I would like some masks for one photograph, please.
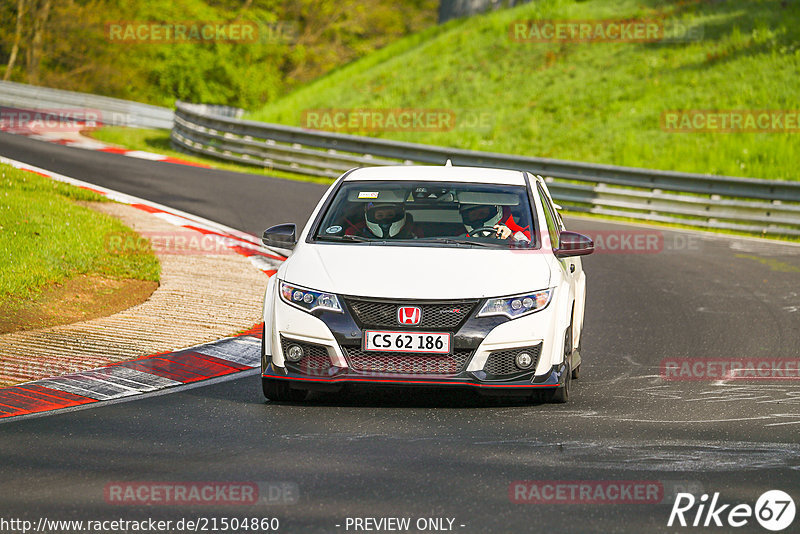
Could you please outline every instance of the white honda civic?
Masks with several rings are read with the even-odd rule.
[[[302,401],[311,389],[337,390],[350,385],[474,388],[483,393],[527,395],[531,398],[563,403],[569,399],[571,379],[578,377],[581,364],[580,343],[585,301],[585,276],[579,256],[593,252],[593,242],[586,236],[566,231],[542,177],[519,171],[466,167],[397,166],[352,169],[335,181],[320,201],[299,237],[294,223],[275,226],[263,232],[265,246],[294,250],[267,285],[263,313],[262,377],[264,396],[275,401]]]

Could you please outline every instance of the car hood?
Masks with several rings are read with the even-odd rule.
[[[446,299],[479,298],[517,294],[550,287],[550,270],[546,255],[539,250],[519,250],[482,248],[381,246],[357,244],[302,244],[287,261],[279,275],[286,281],[310,288],[344,295],[412,299]]]

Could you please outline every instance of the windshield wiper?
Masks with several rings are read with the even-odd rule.
[[[448,244],[455,245],[464,245],[484,247],[495,247],[496,245],[490,243],[486,243],[473,241],[467,239],[463,239],[444,237],[440,237],[436,238],[423,238],[416,241]]]
[[[404,243],[408,244],[421,243],[440,243],[452,245],[487,247],[498,247],[495,244],[472,241],[467,239],[463,239],[444,237],[431,238],[409,239],[386,240],[384,239],[372,239],[356,235],[350,235],[346,234],[341,236],[333,235],[320,235],[315,239],[323,241],[348,242],[368,242],[371,244],[396,244]]]
[[[346,235],[339,236],[333,235],[317,235],[317,240],[338,241],[367,242],[374,241],[374,240],[364,237],[356,235]]]

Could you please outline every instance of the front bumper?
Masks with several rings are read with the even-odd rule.
[[[541,311],[511,321],[503,317],[475,317],[481,303],[477,303],[468,317],[452,330],[453,354],[425,360],[421,355],[398,356],[398,360],[411,359],[417,363],[403,362],[389,373],[386,366],[365,364],[365,360],[379,359],[384,362],[393,356],[382,353],[366,354],[360,350],[364,330],[376,327],[363,324],[353,309],[346,305],[343,314],[320,311],[309,313],[275,299],[271,318],[273,327],[269,330],[271,355],[262,355],[262,378],[287,381],[296,389],[337,390],[348,384],[359,384],[381,386],[473,388],[484,394],[529,394],[535,390],[556,388],[564,385],[565,371],[563,356],[563,330],[557,325],[555,306],[551,305]],[[508,354],[533,348],[538,350],[538,360],[529,370],[522,370],[509,365]],[[300,362],[290,363],[284,357],[284,350],[292,344],[301,344],[306,355]],[[436,372],[425,372],[429,361],[436,368]],[[454,362],[450,369],[441,361],[449,358]],[[498,357],[506,358],[505,365],[498,366]]]
[[[548,373],[515,380],[487,382],[474,372],[466,372],[453,376],[407,375],[373,374],[369,376],[354,372],[348,368],[331,367],[330,376],[309,376],[270,363],[262,374],[262,378],[288,381],[293,388],[310,390],[331,391],[340,391],[345,385],[356,384],[371,386],[469,388],[477,389],[482,395],[528,395],[533,391],[553,389],[564,385],[566,367],[563,363],[552,367]]]

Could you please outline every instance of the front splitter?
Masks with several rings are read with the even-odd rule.
[[[500,394],[507,393],[522,393],[545,389],[552,389],[562,386],[565,376],[565,367],[563,365],[554,366],[548,374],[531,376],[521,380],[501,381],[497,380],[481,381],[472,373],[466,372],[454,377],[431,377],[424,375],[398,375],[356,373],[346,368],[340,368],[331,376],[310,376],[297,373],[270,364],[262,374],[262,378],[289,381],[295,389],[310,389],[335,390],[348,384],[361,384],[367,386],[432,387],[477,388],[483,392]]]

